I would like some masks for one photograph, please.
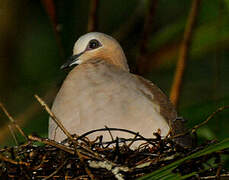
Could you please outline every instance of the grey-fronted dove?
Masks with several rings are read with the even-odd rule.
[[[63,69],[77,64],[78,66],[74,67],[68,75],[63,84],[56,97],[52,107],[52,111],[61,121],[70,133],[79,135],[88,131],[101,128],[105,126],[112,128],[122,128],[138,132],[146,138],[153,138],[153,132],[160,132],[163,138],[171,131],[173,135],[184,131],[181,121],[175,121],[177,117],[176,111],[167,97],[159,88],[149,81],[139,76],[130,73],[125,55],[121,47],[117,41],[111,37],[105,34],[96,32],[91,32],[79,38],[74,45],[73,55],[69,61],[62,66]],[[57,126],[50,118],[49,123],[49,138],[59,141],[67,138]],[[123,132],[112,131],[112,135],[126,138],[134,136]],[[98,132],[89,136],[90,139],[95,139],[102,132]],[[105,140],[111,140],[110,135],[104,132],[102,134]]]

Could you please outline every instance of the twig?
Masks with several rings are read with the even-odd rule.
[[[75,154],[75,152],[73,148],[66,147],[66,146],[56,142],[57,141],[49,140],[51,139],[46,139],[31,135],[28,136],[29,140],[45,143],[43,144],[45,144],[58,148],[62,150],[71,154]]]
[[[90,6],[88,18],[88,24],[87,31],[89,32],[96,31],[96,30],[98,26],[98,12],[99,0],[91,0],[90,2]]]
[[[229,105],[225,106],[220,107],[209,116],[208,117],[206,120],[197,125],[196,125],[192,128],[183,133],[178,134],[170,137],[168,138],[175,138],[180,137],[186,135],[190,133],[195,133],[199,128],[207,123],[218,113],[224,110],[229,108]]]
[[[80,153],[77,149],[76,147],[77,141],[74,141],[73,137],[71,135],[63,125],[60,121],[52,112],[45,102],[37,95],[35,95],[35,97],[41,105],[47,112],[54,121],[60,128],[65,134],[72,142],[75,148],[75,151],[77,155],[78,155],[81,162],[84,163],[82,157]],[[85,166],[85,170],[88,171],[86,165]],[[88,174],[89,176],[91,175],[89,174]]]
[[[128,20],[129,21],[124,21],[123,24],[119,25],[121,26],[117,28],[119,29],[114,29],[116,30],[112,33],[112,37],[113,37],[120,42],[122,42],[128,35],[129,34],[134,30],[138,21],[143,18],[143,13],[142,13],[145,9],[145,2],[143,1],[136,1],[139,3],[136,5],[136,9],[131,14]]]
[[[129,148],[130,148],[132,144],[136,141],[137,138],[139,133],[137,133],[133,139],[127,146]]]
[[[144,140],[149,141],[147,140],[149,139],[145,138],[138,133],[135,132],[127,129],[117,128],[110,128],[106,127],[106,128],[95,129],[87,132],[78,137],[77,140],[81,139],[89,135],[90,134],[95,133],[93,132],[106,131],[122,131],[127,133],[132,134],[136,136],[136,135]]]
[[[56,13],[56,9],[55,4],[53,0],[43,0],[41,1],[47,14],[49,17],[54,33],[55,37],[59,50],[59,52],[62,58],[64,58],[64,50],[62,44],[61,39],[59,34],[60,28],[58,28]]]
[[[94,179],[94,177],[92,173],[90,171],[86,165],[83,160],[83,158],[81,154],[77,149],[76,147],[77,141],[74,141],[74,138],[72,136],[63,125],[60,121],[54,114],[43,100],[37,95],[35,95],[35,97],[41,105],[47,112],[54,121],[60,128],[65,134],[72,142],[75,148],[75,151],[79,158],[82,163],[84,164],[85,170],[91,179]],[[77,134],[76,136],[78,137]]]
[[[28,136],[29,140],[40,142],[45,144],[48,145],[55,147],[69,153],[73,155],[75,154],[75,149],[71,148],[56,142],[57,141],[52,140],[39,137],[32,135],[30,135]],[[98,160],[102,160],[103,159],[99,157],[98,154],[94,153],[93,151],[89,151],[89,150],[82,146],[78,146],[80,147],[84,150],[85,151],[83,151],[79,149],[76,150],[83,154],[87,156]]]
[[[26,122],[36,116],[40,109],[40,106],[36,103],[38,102],[33,102],[35,103],[30,104],[24,111],[15,117],[16,121],[17,119],[17,124],[22,127]],[[8,128],[8,124],[3,126],[0,129],[0,143],[4,141],[8,136],[9,132]],[[50,88],[44,96],[44,100],[45,98],[48,102],[51,101],[51,96],[52,98],[55,93],[56,95],[56,92],[57,88],[52,88],[54,87]]]
[[[194,126],[191,130],[191,133],[193,133],[199,128],[204,125],[210,120],[218,113],[224,110],[224,109],[228,109],[229,107],[229,105],[220,107],[214,112],[210,115],[210,117],[209,115],[207,119],[199,124]]]
[[[208,179],[216,179],[217,178],[216,174],[215,176],[211,176],[201,177],[199,178],[205,180]],[[229,177],[229,173],[227,174],[222,174],[221,173],[220,178],[223,178],[224,176],[225,179]]]
[[[84,167],[86,172],[90,178],[90,179],[94,180],[96,178],[94,176],[89,169],[87,165],[84,161],[84,156],[78,151],[76,151],[77,154],[81,163],[82,163]]]
[[[0,159],[3,161],[11,163],[11,164],[20,165],[30,166],[30,163],[25,162],[21,161],[15,161],[4,156],[0,154]]]
[[[8,125],[8,127],[13,138],[16,144],[16,145],[20,145],[19,144],[16,137],[11,125]]]
[[[174,78],[170,95],[170,98],[173,104],[177,107],[178,107],[179,99],[181,91],[181,88],[183,80],[184,74],[186,67],[187,58],[191,41],[193,33],[194,26],[196,21],[197,13],[198,15],[198,10],[200,3],[201,0],[193,0],[192,3],[192,5],[187,22],[185,29],[183,40],[181,43],[176,69]]]
[[[60,169],[67,163],[68,159],[66,159],[55,171],[48,176],[42,179],[45,180],[46,180],[52,177],[59,172]]]
[[[112,141],[114,141],[114,138],[110,130],[106,125],[105,127],[108,131],[110,135]]]
[[[24,132],[16,122],[13,118],[8,112],[2,103],[0,103],[0,106],[3,111],[8,118],[18,130],[27,141],[28,139]]]
[[[46,111],[54,121],[60,128],[71,141],[74,141],[73,137],[71,135],[63,125],[61,122],[54,114],[43,100],[37,95],[35,95],[35,97],[41,105]]]
[[[153,145],[151,141],[149,141],[151,140],[144,137],[137,132],[137,133],[130,130],[119,128],[110,128],[106,127],[108,128],[104,128],[92,130],[85,133],[78,137],[76,140],[79,140],[95,132],[104,131],[122,131],[127,133],[132,134],[138,137],[140,137],[140,140],[143,140],[144,140],[150,144],[152,144]],[[115,140],[113,141],[107,142],[110,143],[114,143],[116,142]],[[134,139],[128,139],[130,140],[126,140],[128,141],[132,141]],[[136,140],[139,140],[139,139],[138,139],[135,137]],[[103,144],[105,144],[104,142]]]
[[[56,142],[52,140],[40,138],[35,136],[29,135],[29,139],[35,141],[41,142],[45,144],[53,146],[71,154],[75,154],[75,152],[76,152],[78,156],[80,161],[81,161],[83,165],[84,163],[85,170],[90,178],[93,179],[94,179],[94,177],[92,173],[90,171],[86,165],[83,160],[84,159],[84,155],[81,154],[78,149],[72,149]],[[47,179],[51,177],[56,174],[59,170],[58,168],[58,171],[56,171],[51,174],[47,177]],[[93,156],[94,159],[95,158],[100,160],[102,159],[97,158],[97,156]],[[90,153],[89,157],[92,157],[91,154]],[[84,154],[85,154],[85,152],[81,152]],[[44,180],[46,179],[45,177]],[[87,153],[86,155],[88,155]]]
[[[218,168],[217,169],[216,176],[216,180],[220,180],[220,175],[222,168],[222,164],[219,164]]]
[[[54,180],[57,179],[63,178],[64,177],[59,175],[55,175],[53,176],[52,176]],[[48,177],[44,175],[39,175],[35,177],[38,178],[38,179]],[[66,179],[64,180],[71,180],[72,178],[72,176],[65,176]],[[86,176],[84,177],[89,177],[86,175],[83,176],[82,174],[82,177]],[[79,178],[77,176],[77,179],[76,180]],[[79,180],[81,180],[80,178]],[[83,179],[83,180],[84,180],[85,179]]]
[[[137,59],[137,73],[139,74],[143,74],[144,72],[144,68],[143,68],[146,62],[146,61],[145,57],[148,51],[148,47],[147,47],[150,36],[150,34],[152,31],[152,26],[156,9],[158,1],[159,0],[150,0],[148,1],[149,5],[149,8],[145,16],[145,20],[142,34],[142,38],[140,42],[139,55]]]

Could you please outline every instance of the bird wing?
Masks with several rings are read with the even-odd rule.
[[[140,76],[136,75],[135,74],[136,79],[137,79],[152,93],[154,97],[154,98],[150,100],[153,101],[159,105],[160,109],[160,114],[165,118],[168,123],[170,127],[171,135],[176,135],[185,133],[187,129],[185,128],[184,123],[181,119],[177,117],[177,113],[174,106],[173,105],[169,99],[163,92],[163,91],[151,82],[152,81],[147,80]],[[181,137],[175,138],[175,141],[184,146],[191,146],[192,144],[192,137],[188,134],[186,135]]]

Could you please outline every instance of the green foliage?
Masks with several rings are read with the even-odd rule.
[[[85,33],[88,19],[89,1],[77,0],[62,1],[58,0],[55,3],[57,24],[58,24],[60,39],[64,54],[62,58],[54,30],[45,10],[40,1],[30,1],[24,4],[22,9],[15,17],[16,28],[9,29],[14,36],[9,36],[4,46],[10,49],[9,53],[10,59],[0,59],[1,66],[0,99],[4,103],[11,114],[15,117],[22,115],[31,106],[36,103],[33,96],[36,92],[43,98],[47,92],[54,87],[59,88],[62,81],[65,77],[66,73],[59,70],[60,65],[64,62],[66,57],[71,55],[74,42],[79,36]],[[190,128],[206,119],[208,115],[217,109],[217,107],[229,104],[229,83],[228,79],[229,75],[229,55],[228,51],[229,39],[229,23],[228,19],[229,9],[229,0],[222,1],[201,1],[201,5],[199,11],[189,54],[188,62],[181,97],[180,105],[178,109],[181,116],[188,120],[188,127]],[[159,0],[152,25],[153,29],[148,44],[149,50],[153,58],[148,60],[152,63],[151,71],[143,76],[151,80],[169,95],[176,63],[177,55],[179,48],[179,42],[183,37],[183,33],[192,0],[181,1],[179,0],[167,1]],[[135,60],[137,56],[147,7],[147,1],[133,1],[113,0],[109,1],[101,0],[101,4],[99,7],[99,16],[98,31],[117,36],[122,45],[128,59],[129,64],[134,64]],[[228,137],[227,128],[229,126],[228,115],[228,110],[218,115],[198,131],[198,135],[203,139],[210,138],[208,139],[216,138],[220,140],[224,139]],[[40,112],[27,119],[27,123],[22,125],[27,133],[36,132],[45,136],[47,133],[48,115],[40,110]],[[3,126],[9,121],[0,113],[0,125]],[[3,69],[7,69],[4,74]],[[53,94],[51,99],[56,95]]]
[[[191,159],[200,157],[204,155],[210,154],[210,153],[219,151],[224,149],[229,148],[229,140],[228,138],[216,144],[213,144],[206,148],[202,150],[190,155],[186,157],[176,161],[166,166],[161,168],[162,169],[157,170],[152,173],[141,178],[139,178],[139,180],[143,180],[145,179],[150,180],[154,180],[161,179],[159,180],[174,179],[183,179],[187,178],[196,174],[195,172],[187,175],[183,176],[176,174],[172,173],[173,170],[184,162]]]

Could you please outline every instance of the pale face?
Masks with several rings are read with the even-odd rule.
[[[95,59],[99,59],[104,60],[112,64],[114,64],[126,70],[128,70],[128,65],[127,65],[125,56],[121,47],[117,41],[111,37],[105,34],[96,32],[91,32],[80,37],[76,42],[73,49],[73,55],[69,60],[69,61],[64,64],[61,68],[65,68],[84,63],[88,62],[90,60]]]

